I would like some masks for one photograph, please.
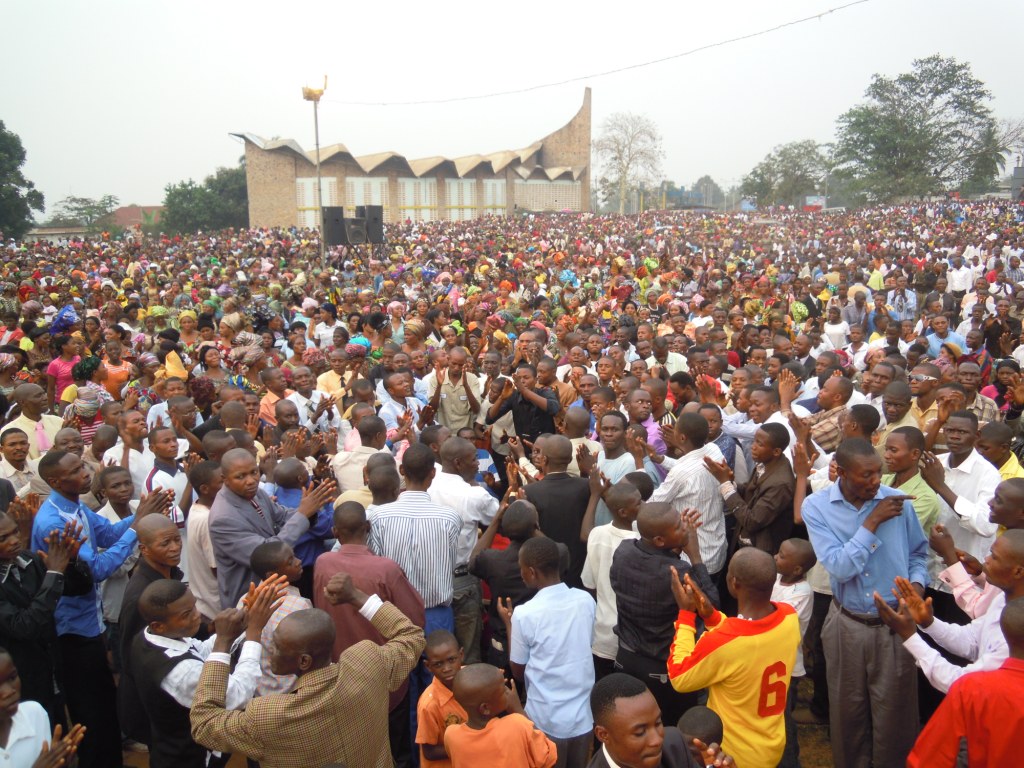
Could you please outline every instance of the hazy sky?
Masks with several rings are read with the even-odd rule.
[[[836,117],[860,99],[873,73],[898,74],[914,59],[938,52],[968,61],[993,94],[993,108],[998,116],[1024,118],[1024,95],[1013,45],[1024,21],[1024,3],[935,0],[873,0],[816,20],[658,65],[518,95],[438,105],[361,107],[342,102],[442,99],[528,87],[651,60],[820,13],[845,3],[804,0],[696,2],[405,2],[227,2],[4,1],[5,36],[0,51],[0,120],[21,137],[29,156],[25,171],[52,204],[68,195],[117,195],[123,203],[160,204],[165,184],[191,177],[199,180],[220,165],[233,165],[244,149],[228,132],[295,138],[305,148],[313,148],[312,105],[301,100],[300,87],[330,77],[320,112],[321,145],[342,142],[356,155],[392,150],[410,157],[453,156],[524,147],[565,123],[578,109],[586,84],[593,88],[594,136],[607,116],[620,110],[647,113],[664,135],[665,176],[687,186],[707,172],[727,188],[777,144],[800,139],[831,140]]]

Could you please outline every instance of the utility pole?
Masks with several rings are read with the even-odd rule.
[[[303,99],[313,103],[314,119],[316,171],[317,185],[317,214],[320,237],[320,256],[322,265],[326,265],[326,248],[324,226],[321,172],[320,159],[320,148],[318,124],[318,104],[327,86],[327,78],[325,74],[323,88],[317,89],[306,87],[302,88]]]

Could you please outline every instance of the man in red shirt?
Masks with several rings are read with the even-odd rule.
[[[1009,647],[1010,655],[997,670],[966,675],[955,682],[919,737],[907,761],[908,768],[944,768],[964,764],[972,766],[1005,766],[1019,763],[1021,746],[1020,736],[1024,731],[1024,701],[1020,694],[1024,687],[1024,597],[1006,603],[1001,618],[1000,625]],[[959,762],[962,753],[966,753],[966,763]]]

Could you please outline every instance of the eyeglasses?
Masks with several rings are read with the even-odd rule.
[[[913,374],[909,376],[910,381],[917,382],[934,381],[939,380],[935,377],[923,374]]]

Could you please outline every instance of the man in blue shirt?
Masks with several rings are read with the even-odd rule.
[[[805,499],[801,511],[817,558],[829,574],[834,599],[822,631],[828,679],[833,759],[837,768],[872,764],[877,767],[903,765],[919,730],[916,669],[913,657],[902,647],[901,639],[889,631],[878,615],[873,599],[874,592],[890,597],[895,577],[907,578],[922,595],[928,580],[926,564],[928,545],[911,502],[912,498],[881,484],[881,461],[868,439],[845,439],[835,453],[839,477],[837,482]],[[889,598],[890,605],[896,606],[896,598]]]
[[[55,614],[63,671],[62,683],[72,722],[85,725],[88,735],[79,748],[79,765],[83,768],[116,768],[122,765],[121,735],[118,721],[114,681],[108,666],[103,638],[102,606],[96,585],[116,571],[133,551],[137,541],[135,526],[145,515],[166,513],[174,496],[157,489],[141,503],[136,513],[113,525],[80,502],[80,496],[89,491],[91,479],[80,457],[70,452],[51,450],[40,460],[38,472],[52,490],[33,521],[32,550],[48,552],[47,535],[73,521],[79,523],[87,537],[77,557],[91,569],[94,585],[85,595],[60,597]],[[104,548],[98,554],[95,547]]]

